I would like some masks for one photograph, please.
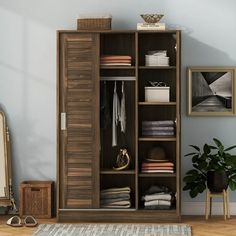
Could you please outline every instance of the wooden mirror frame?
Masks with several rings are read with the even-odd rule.
[[[8,128],[6,124],[6,119],[5,115],[3,111],[0,111],[0,118],[1,116],[0,123],[1,129],[3,133],[1,134],[0,141],[2,138],[3,144],[3,155],[5,166],[5,196],[0,196],[0,207],[6,207],[6,208],[8,212],[9,208],[14,208],[12,209],[16,210],[15,202],[13,197],[12,186],[12,172],[11,167],[10,138]]]

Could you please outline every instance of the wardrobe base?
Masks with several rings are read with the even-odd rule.
[[[114,211],[108,210],[98,209],[92,210],[88,210],[66,209],[59,209],[57,219],[58,222],[113,222],[136,223],[164,223],[169,222],[176,223],[180,222],[181,218],[180,215],[177,215],[176,210],[154,211],[156,210],[112,210]]]

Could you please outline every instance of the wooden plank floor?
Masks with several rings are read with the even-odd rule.
[[[225,221],[224,222],[223,217],[213,217],[207,221],[205,221],[204,216],[199,217],[195,217],[191,216],[189,217],[186,216],[182,217],[182,223],[184,223],[188,224],[192,226],[192,232],[193,232],[192,236],[236,236],[236,217],[232,217],[231,219]],[[11,236],[15,235],[20,236],[30,236],[36,229],[37,228],[22,227],[14,228],[6,225],[6,221],[9,217],[1,216],[0,217],[0,236]],[[56,223],[56,219],[51,219],[49,220],[39,220],[39,223]]]

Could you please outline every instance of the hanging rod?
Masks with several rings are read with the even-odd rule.
[[[101,76],[100,79],[102,81],[135,81],[136,79],[136,77],[132,76]]]

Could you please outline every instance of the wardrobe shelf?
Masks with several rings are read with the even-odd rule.
[[[166,213],[171,213],[175,214],[176,213],[176,209],[161,210],[156,209],[158,210],[150,210],[142,208],[138,208],[140,209],[138,210],[144,212],[142,213],[147,212],[145,213],[152,212],[159,213],[164,215]]]
[[[100,81],[109,81],[107,82],[112,81],[125,81],[123,82],[130,81],[136,81],[136,77],[134,76],[100,76]]]
[[[139,139],[137,140],[142,141],[176,141],[176,137],[169,136],[167,137],[160,137],[154,136],[156,137],[139,137]]]
[[[154,105],[163,106],[161,105],[168,106],[175,106],[176,104],[176,102],[140,102],[137,104],[144,106]]]
[[[125,174],[130,175],[128,174],[133,175],[135,174],[135,170],[129,170],[117,171],[110,169],[104,169],[106,170],[102,170],[101,169],[100,174],[107,175],[105,174],[110,175],[121,175]]]
[[[176,177],[176,173],[141,173],[140,172],[139,177]]]
[[[134,66],[100,66],[100,69],[106,69],[104,70],[115,69],[127,69],[128,70],[137,68]]]
[[[131,208],[116,208],[118,209],[114,208],[104,208],[100,207],[102,208],[98,209],[98,211],[113,211],[117,212],[122,211],[127,211],[125,212],[130,211],[136,211],[137,209],[133,207]]]
[[[168,69],[172,70],[176,69],[176,66],[139,66],[139,69],[146,69],[144,70],[148,69],[146,70],[152,69],[150,70],[155,69],[159,69],[157,70],[161,69],[160,70],[164,69],[164,70]]]

